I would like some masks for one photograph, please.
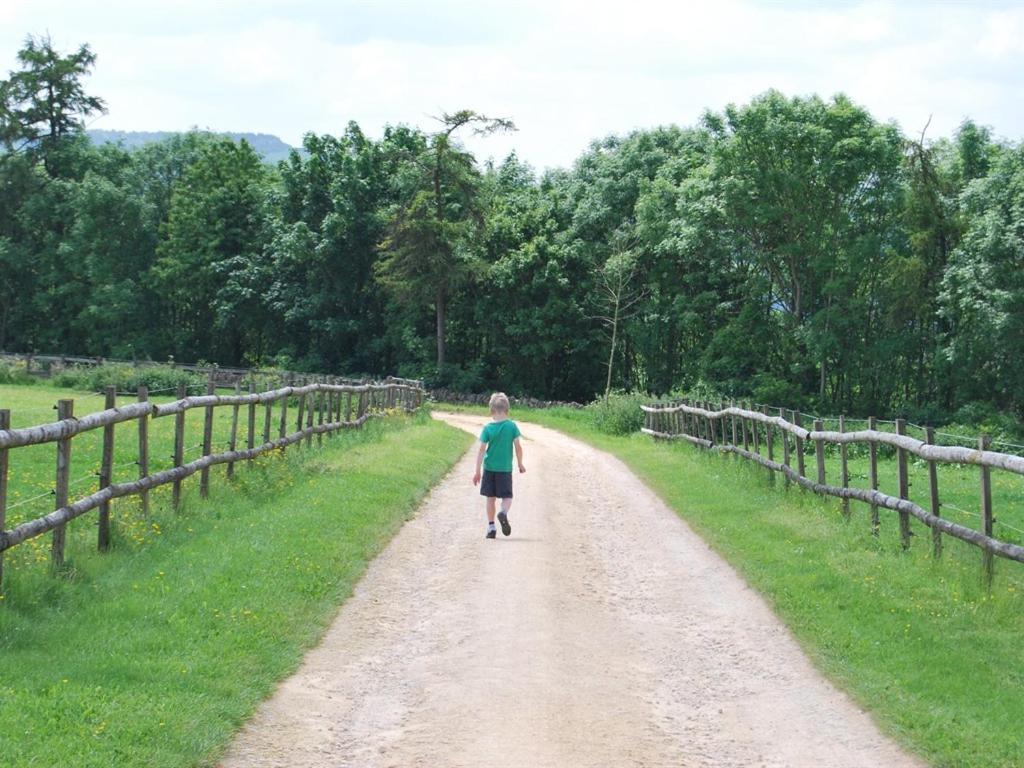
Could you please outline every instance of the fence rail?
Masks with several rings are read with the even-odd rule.
[[[389,409],[417,410],[424,403],[425,393],[419,382],[391,379],[382,383],[351,385],[318,382],[261,392],[241,393],[241,384],[236,382],[234,395],[217,395],[212,376],[205,395],[187,397],[184,384],[178,387],[178,399],[164,404],[151,403],[147,389],[139,386],[138,402],[116,407],[114,387],[106,387],[106,409],[75,418],[73,399],[59,400],[57,422],[15,429],[11,428],[10,410],[0,410],[0,585],[2,589],[3,552],[29,539],[53,531],[51,560],[56,566],[64,561],[64,535],[66,523],[96,509],[100,509],[98,546],[102,550],[109,546],[109,503],[124,496],[139,496],[145,508],[150,490],[173,483],[172,505],[179,507],[182,481],[193,474],[201,473],[200,493],[204,498],[208,493],[210,468],[227,463],[230,477],[236,462],[250,460],[269,452],[306,441],[306,445],[343,429],[360,428],[367,420]],[[48,514],[5,530],[10,452],[20,447],[56,443],[55,509]],[[103,429],[103,448],[97,491],[71,502],[69,496],[72,449],[75,436]],[[138,480],[112,483],[115,425],[133,421],[138,423]],[[151,474],[148,468],[149,420],[174,416],[174,466]],[[205,409],[200,457],[191,461],[185,461],[185,412],[197,408]],[[229,450],[213,453],[212,435],[215,408],[231,407]],[[239,448],[239,411],[246,406],[245,448]],[[295,428],[290,432],[289,401],[297,401]],[[264,408],[262,431],[258,436],[258,405]],[[277,437],[271,434],[276,421]]]
[[[943,533],[983,549],[984,576],[991,582],[994,556],[1024,563],[1024,547],[994,538],[990,472],[993,468],[1024,476],[1024,457],[989,450],[989,438],[979,438],[977,449],[934,444],[935,430],[926,428],[926,442],[906,435],[906,422],[899,418],[895,423],[896,433],[876,430],[876,419],[868,419],[868,430],[845,431],[845,418],[839,417],[839,430],[824,430],[822,419],[815,419],[813,429],[805,429],[799,412],[766,408],[757,409],[683,401],[679,404],[641,406],[645,421],[641,432],[660,439],[682,440],[701,447],[734,454],[756,463],[813,492],[843,499],[844,514],[849,514],[849,500],[859,500],[871,506],[873,526],[877,532],[877,508],[891,509],[899,514],[902,545],[906,550],[910,543],[909,518],[914,517],[932,530],[934,555],[941,555]],[[981,495],[981,531],[942,518],[936,467],[937,463],[979,466]],[[870,489],[849,487],[847,446],[859,443],[870,446]],[[909,500],[908,455],[928,462],[930,503],[929,510]],[[898,497],[878,490],[878,446],[896,449]],[[840,485],[828,484],[825,475],[825,444],[840,446]],[[814,445],[815,479],[805,476],[805,446]],[[782,462],[776,461],[776,437],[782,445]]]

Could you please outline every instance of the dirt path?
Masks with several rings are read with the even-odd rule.
[[[227,768],[258,766],[340,766],[414,768],[564,768],[654,766],[880,767],[921,765],[880,734],[867,716],[820,677],[761,599],[617,460],[554,431],[524,424],[527,475],[517,476],[512,537],[485,541],[481,501],[470,484],[473,456],[468,454],[370,568],[320,644],[241,732],[222,764]],[[445,415],[444,420],[477,434],[483,418]]]

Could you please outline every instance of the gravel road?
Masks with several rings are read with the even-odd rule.
[[[322,766],[372,768],[624,768],[629,766],[865,768],[923,766],[882,735],[868,716],[816,672],[786,629],[756,593],[618,460],[550,429],[523,423],[526,475],[517,475],[512,537],[486,541],[481,498],[470,484],[475,448],[435,490],[370,568],[320,643],[242,730],[221,764],[226,768]],[[463,415],[438,415],[451,424],[477,434],[485,419]]]

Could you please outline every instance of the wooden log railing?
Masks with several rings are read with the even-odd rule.
[[[770,415],[767,409],[756,410],[731,405],[714,408],[709,404],[683,403],[642,406],[645,422],[641,432],[659,439],[682,440],[700,447],[738,456],[782,474],[787,480],[815,493],[836,497],[844,501],[844,515],[848,514],[848,501],[857,500],[871,506],[873,532],[878,533],[878,508],[891,509],[899,514],[902,545],[906,548],[910,545],[909,521],[912,516],[932,530],[934,555],[942,554],[941,535],[945,534],[983,549],[984,575],[991,582],[993,556],[1024,563],[1024,547],[994,538],[992,528],[991,496],[989,474],[994,468],[1024,476],[1024,457],[989,450],[987,440],[980,440],[977,448],[935,445],[906,435],[906,423],[897,419],[896,434],[875,429],[876,419],[868,419],[869,430],[846,431],[846,420],[841,418],[839,431],[825,430],[818,419],[811,430],[802,427],[800,414],[793,411],[792,420],[783,418],[784,409],[778,409],[779,416]],[[936,467],[937,463],[979,466],[981,472],[983,530],[977,530],[940,517]],[[928,510],[910,501],[906,465],[910,454],[928,462],[931,504]],[[871,489],[850,488],[846,447],[854,443],[869,444]],[[878,490],[878,445],[895,449],[898,465],[898,496],[889,495]],[[754,451],[746,438],[748,424],[753,426],[755,436],[763,428],[768,446],[773,446],[776,430],[783,441],[783,463],[760,454],[758,437],[753,438]],[[825,482],[824,444],[840,446],[840,486]],[[806,478],[804,468],[804,444],[814,444],[815,479]],[[795,442],[798,468],[794,470],[790,456],[790,438]],[[727,439],[726,421],[731,425],[732,441]],[[743,436],[743,444],[739,444],[738,429]]]
[[[209,470],[214,466],[244,461],[306,441],[307,446],[342,429],[356,429],[390,409],[417,410],[425,401],[425,392],[419,382],[392,380],[377,384],[332,384],[319,382],[261,392],[225,395],[215,394],[211,378],[210,394],[188,397],[180,387],[178,399],[167,403],[153,403],[141,387],[138,402],[115,407],[112,388],[108,389],[105,410],[77,417],[73,415],[73,400],[61,400],[58,422],[15,429],[10,427],[10,411],[0,409],[0,585],[2,589],[3,552],[31,538],[54,531],[51,559],[58,566],[64,559],[65,525],[96,508],[101,510],[98,548],[103,551],[109,547],[109,503],[115,499],[133,495],[144,499],[151,489],[173,483],[172,503],[175,509],[180,505],[182,480],[198,472],[203,476],[203,496],[208,488]],[[19,447],[57,443],[56,507],[47,515],[4,529],[10,454]],[[67,497],[74,437],[93,430],[103,430],[103,451],[97,491],[73,501]],[[113,483],[111,473],[115,426],[130,421],[138,421],[139,477],[133,481]],[[151,420],[174,416],[173,467],[152,473],[148,469],[148,426]],[[191,461],[184,460],[185,412],[198,408],[205,409],[201,457]],[[211,435],[214,410],[219,407],[232,407],[231,432],[227,452],[213,453]],[[248,407],[246,448],[238,448],[239,408]],[[288,401],[296,399],[301,404],[295,431],[288,432]],[[272,412],[276,404],[280,413],[280,434],[271,439]],[[257,435],[256,408],[263,403],[266,412],[261,434]]]

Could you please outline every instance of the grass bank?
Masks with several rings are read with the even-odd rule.
[[[942,561],[933,561],[926,529],[920,527],[910,552],[901,551],[896,517],[883,511],[881,536],[871,536],[868,507],[854,503],[851,521],[843,519],[838,501],[822,499],[770,480],[762,468],[680,444],[659,443],[641,435],[611,436],[597,431],[584,411],[516,409],[512,417],[558,429],[619,457],[767,598],[818,667],[872,714],[882,728],[934,765],[943,767],[1002,768],[1024,765],[1024,568],[1014,562],[998,561],[994,588],[990,594],[981,581],[980,550],[948,539]]]
[[[124,536],[109,555],[97,555],[90,546],[72,550],[68,568],[59,578],[35,567],[8,568],[7,595],[0,607],[0,760],[4,766],[212,766],[233,734],[280,679],[295,670],[304,653],[316,642],[370,560],[392,536],[426,492],[465,451],[470,437],[420,415],[371,422],[364,431],[344,433],[324,442],[323,449],[295,450],[239,467],[233,484],[218,478],[206,503],[190,495],[177,516],[159,502],[145,524],[144,543]]]
[[[6,528],[43,516],[53,510],[55,477],[56,443],[18,447],[9,451],[9,480]],[[12,427],[19,428],[56,422],[55,405],[59,399],[74,399],[74,414],[78,417],[104,409],[104,396],[37,383],[33,386],[0,385],[0,408],[11,410]],[[76,436],[72,442],[69,492],[72,501],[97,490],[102,451],[102,429],[97,429]],[[137,497],[128,497],[112,503],[112,536],[116,543],[143,543],[154,535],[149,521],[141,513],[141,505]],[[117,484],[138,478],[138,422],[127,422],[116,425],[112,481]],[[149,472],[154,473],[173,467],[175,418],[149,419]],[[5,553],[5,571],[48,568],[50,536],[28,540]],[[96,521],[96,512],[67,526],[67,556],[73,560],[81,552],[96,548],[96,528],[84,520]],[[196,408],[185,412],[185,458],[192,461],[201,455],[204,409]],[[231,419],[231,408],[216,408],[212,438],[214,450],[226,450],[229,442]],[[170,498],[171,486],[166,484],[152,491],[150,497],[157,506]],[[221,465],[212,471],[213,485],[222,482],[225,468]],[[119,396],[116,401],[118,407],[137,401],[134,396]],[[150,398],[157,403],[171,402],[174,398],[165,393]],[[261,407],[257,413],[257,428],[262,437],[263,411]],[[242,408],[240,426],[243,440],[247,412]],[[184,482],[188,486],[199,482],[197,475]],[[275,418],[272,434],[276,437],[278,424]]]

